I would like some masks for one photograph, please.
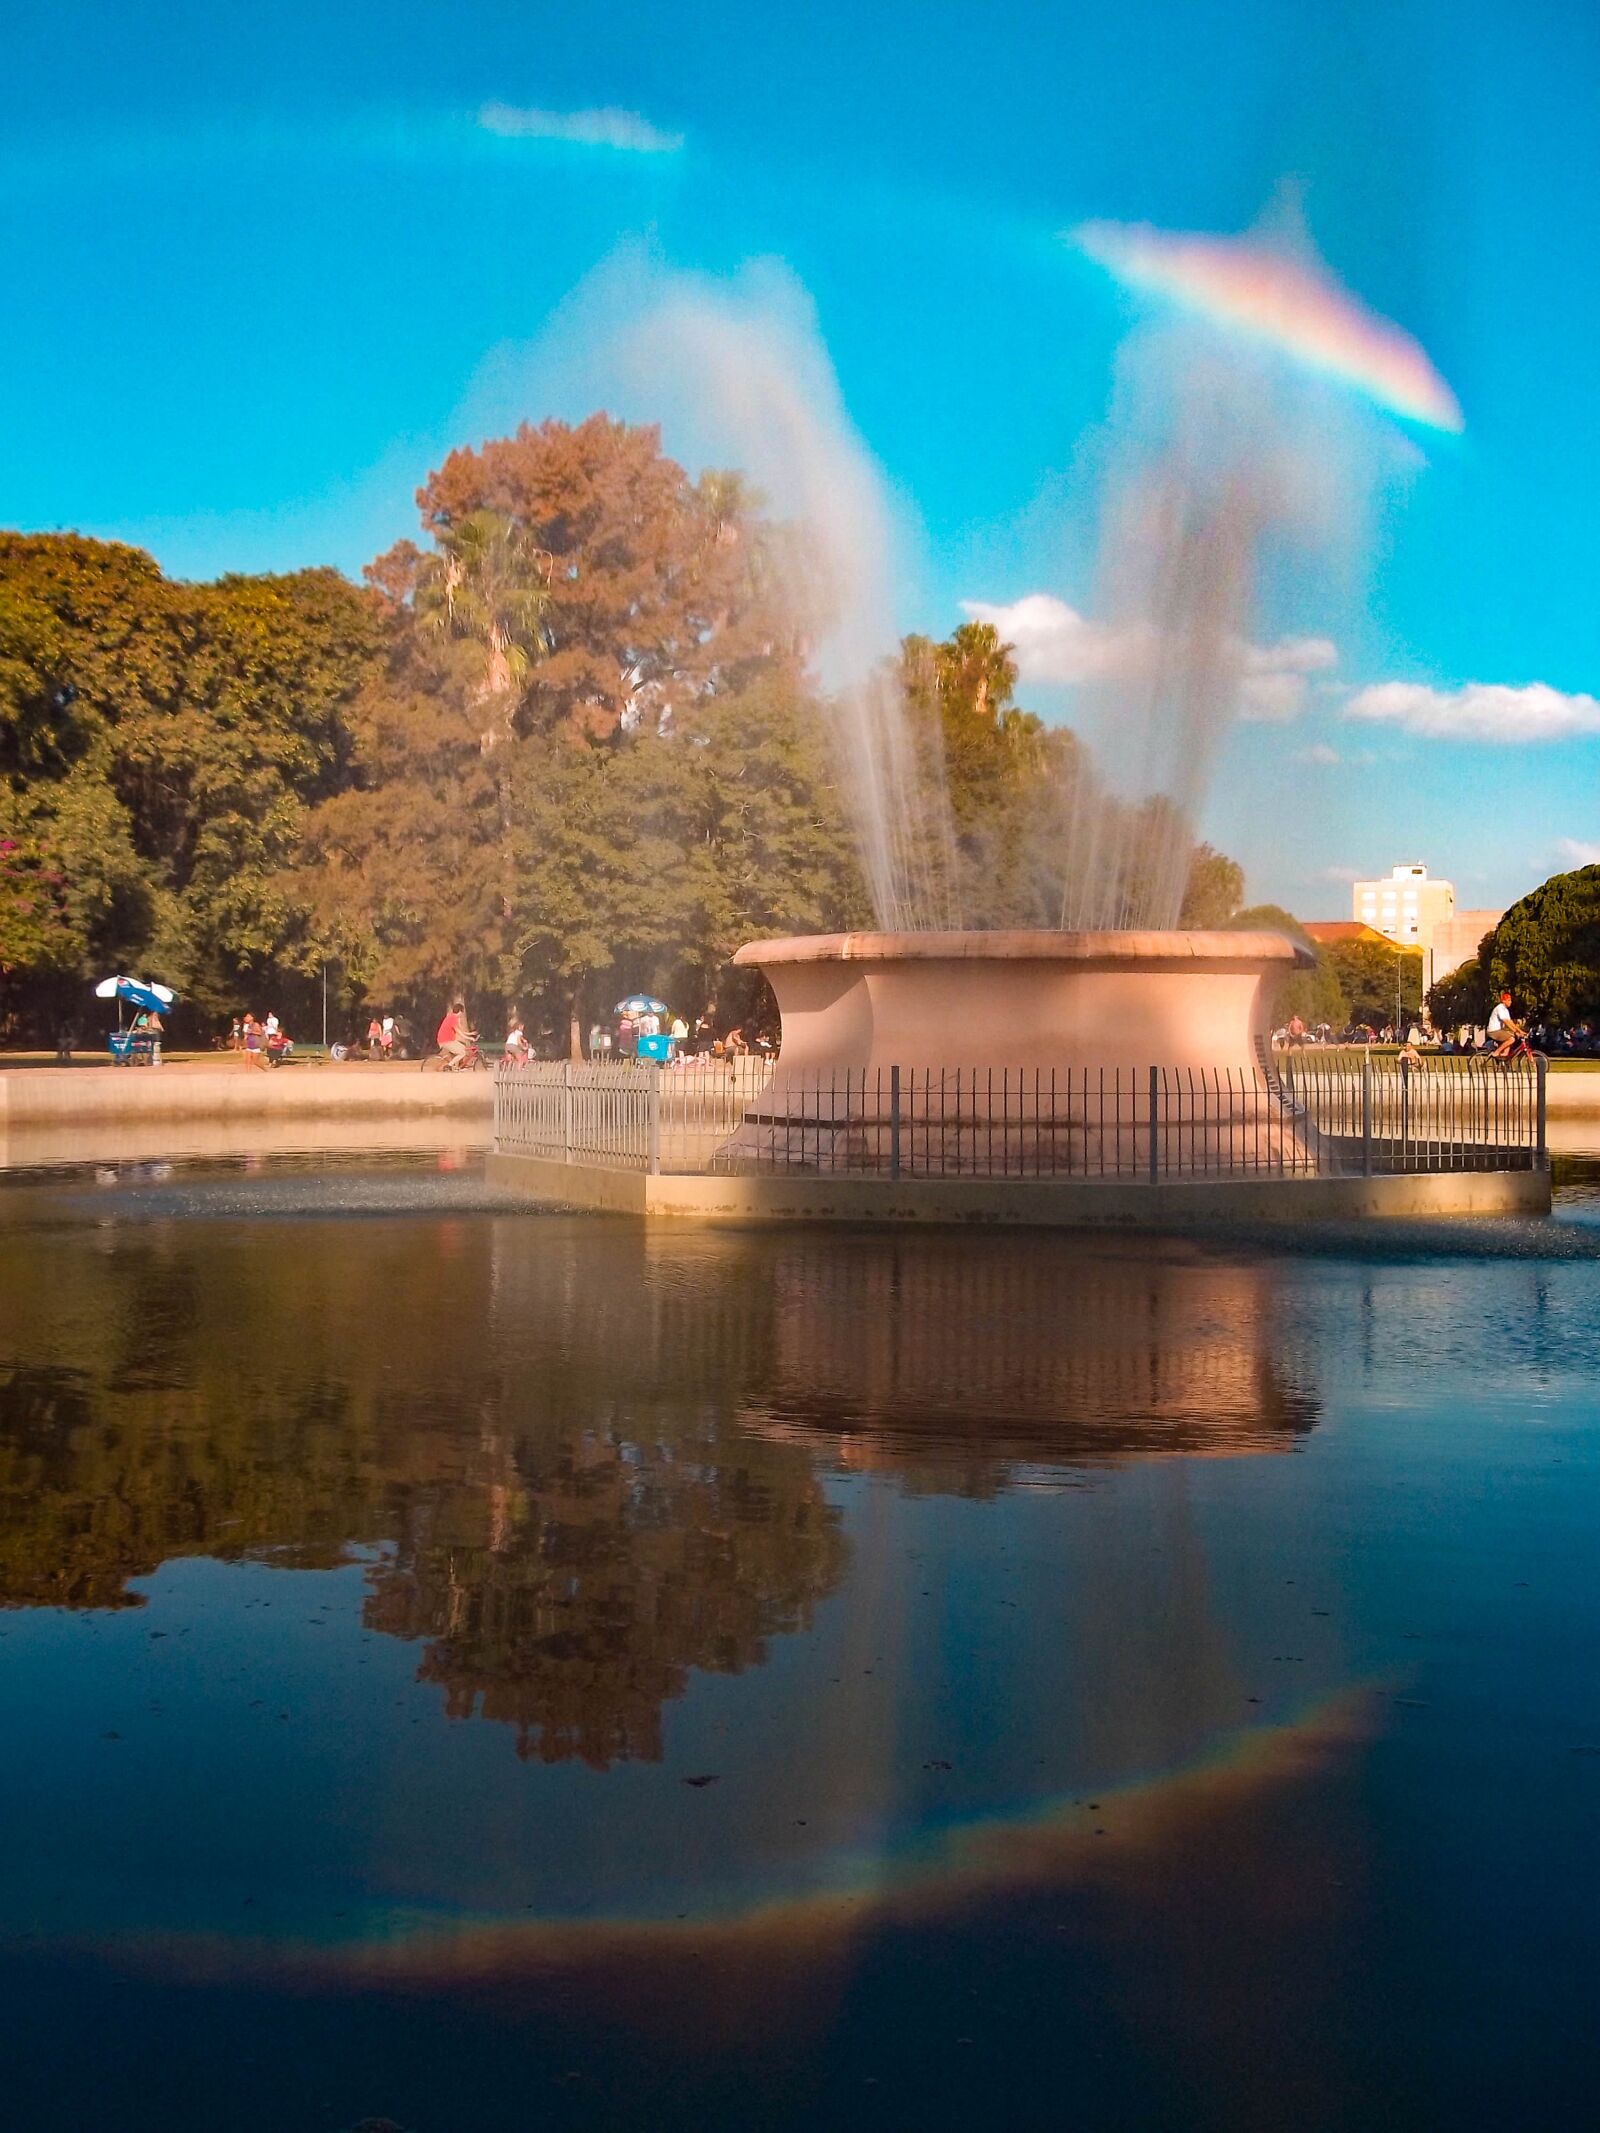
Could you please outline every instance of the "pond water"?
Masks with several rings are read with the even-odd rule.
[[[643,1233],[626,1222],[509,1210],[458,1156],[445,1165],[28,1171],[0,1192],[0,1894],[8,2127],[271,2133],[387,2120],[418,2133],[521,2127],[1495,2127],[1584,2121],[1592,2108],[1600,1839],[1600,1237],[1593,1166],[1568,1167],[1559,1221],[1195,1243],[1069,1236]]]

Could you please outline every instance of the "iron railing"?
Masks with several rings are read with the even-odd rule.
[[[1508,1062],[1281,1055],[1260,1069],[878,1069],[801,1072],[755,1060],[656,1066],[638,1062],[504,1067],[496,1077],[496,1148],[573,1163],[653,1172],[808,1171],[898,1179],[919,1177],[1160,1179],[1252,1175],[1342,1176],[1542,1168],[1545,1162],[1545,1060]]]
[[[718,1149],[734,1134],[773,1072],[767,1060],[747,1058],[724,1061],[698,1060],[663,1067],[640,1061],[502,1064],[495,1077],[495,1145],[499,1151],[539,1156],[580,1165],[661,1172],[708,1170]]]

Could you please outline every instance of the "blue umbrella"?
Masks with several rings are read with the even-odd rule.
[[[649,1012],[664,1014],[670,1011],[667,1003],[653,996],[636,993],[628,996],[618,1003],[614,1011],[619,1014],[636,1015]]]
[[[171,989],[161,985],[119,975],[99,982],[94,988],[96,997],[126,1001],[146,1011],[164,1012],[174,1004],[176,996]]]

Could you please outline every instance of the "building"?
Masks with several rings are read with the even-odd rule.
[[[1498,910],[1457,908],[1453,883],[1430,876],[1424,863],[1408,862],[1393,867],[1388,878],[1354,882],[1352,890],[1353,924],[1371,929],[1398,947],[1422,952],[1424,990],[1474,957],[1484,934],[1493,930],[1504,913]]]
[[[1425,957],[1433,941],[1435,929],[1452,921],[1455,909],[1455,889],[1449,881],[1430,878],[1426,865],[1412,862],[1395,866],[1386,880],[1357,881],[1352,887],[1352,918],[1378,931],[1397,947],[1422,949]]]

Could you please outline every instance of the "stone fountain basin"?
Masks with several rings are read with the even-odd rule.
[[[1312,962],[1308,952],[1278,933],[1217,931],[1065,932],[1033,930],[836,934],[751,942],[736,952],[736,964],[761,968],[776,994],[784,1031],[777,1083],[873,1069],[1199,1069],[1259,1070],[1257,1040],[1266,1033],[1266,980]]]

